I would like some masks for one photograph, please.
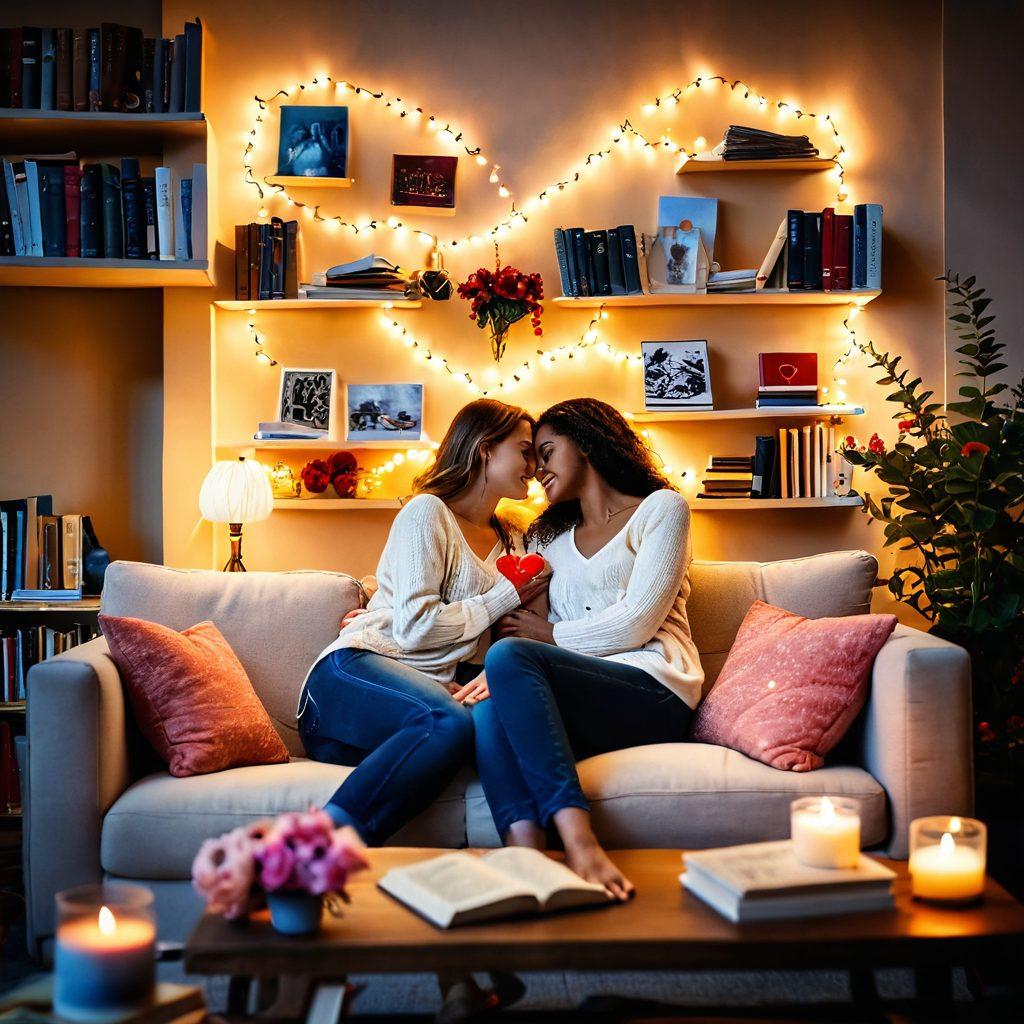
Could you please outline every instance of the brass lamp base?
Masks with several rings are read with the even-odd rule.
[[[241,553],[242,531],[242,524],[238,523],[231,523],[229,526],[229,537],[231,545],[231,555],[224,567],[224,572],[243,572],[247,571],[242,560]]]

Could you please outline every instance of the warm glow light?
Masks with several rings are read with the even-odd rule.
[[[98,926],[100,931],[105,935],[112,935],[116,927],[116,921],[114,916],[110,909],[105,905],[101,907],[98,916]]]

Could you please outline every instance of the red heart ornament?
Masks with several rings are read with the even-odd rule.
[[[509,554],[502,555],[496,560],[495,565],[499,572],[512,582],[518,588],[531,581],[543,571],[546,563],[543,557],[536,553],[530,553],[521,557]]]

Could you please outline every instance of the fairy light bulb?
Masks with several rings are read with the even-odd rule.
[[[707,143],[705,136],[698,136],[694,141],[694,149],[697,153],[701,151],[706,147]]]
[[[655,112],[657,108],[654,103],[648,103],[643,105],[642,110],[645,116],[650,116]]]
[[[505,198],[509,197],[510,193],[507,187],[503,184],[499,186],[498,193],[500,197]]]

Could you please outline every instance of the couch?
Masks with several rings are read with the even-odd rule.
[[[101,606],[106,615],[141,617],[179,630],[211,618],[231,643],[293,758],[286,764],[239,768],[205,776],[174,778],[138,755],[140,745],[116,668],[102,637],[35,666],[28,677],[25,855],[29,947],[40,952],[54,931],[54,893],[71,886],[108,878],[140,881],[154,889],[162,939],[184,939],[201,908],[189,885],[191,860],[202,840],[255,818],[325,802],[351,769],[305,760],[294,717],[297,693],[314,656],[336,635],[340,617],[360,603],[361,587],[351,576],[321,571],[232,574],[117,561],[108,569]],[[809,773],[782,772],[727,748],[684,742],[639,747],[593,757],[579,764],[581,779],[592,804],[596,831],[609,847],[697,848],[787,837],[792,798],[822,793],[855,797],[861,802],[864,845],[895,858],[906,857],[910,819],[932,813],[968,814],[972,811],[972,740],[968,658],[962,649],[915,629],[899,625],[875,661],[867,707],[825,767]],[[692,563],[689,618],[710,689],[746,612],[756,598],[814,618],[868,612],[878,563],[864,551],[846,551],[770,563]],[[468,767],[427,811],[392,838],[394,845],[494,847],[499,842],[479,783]]]

